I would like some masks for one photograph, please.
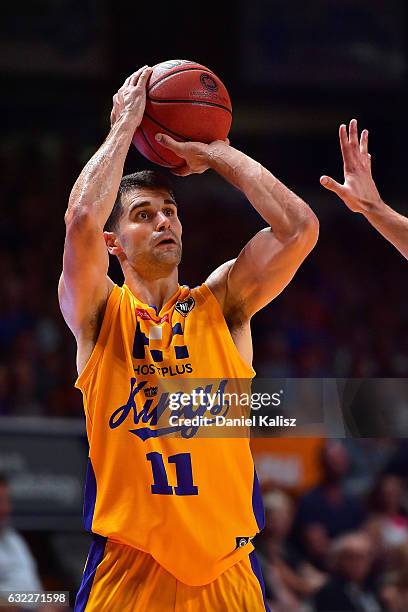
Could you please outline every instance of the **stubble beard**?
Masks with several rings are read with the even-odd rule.
[[[177,249],[154,249],[152,255],[153,255],[152,259],[153,259],[152,263],[157,262],[157,264],[165,264],[173,266],[178,266],[181,260],[182,253],[182,249],[180,245],[177,245]]]
[[[162,250],[158,249],[153,249],[149,256],[142,265],[143,273],[151,278],[155,277],[160,278],[169,274],[176,268],[177,268],[180,263],[182,255],[182,249],[181,245],[177,245],[177,249]]]

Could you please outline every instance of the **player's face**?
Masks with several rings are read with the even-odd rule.
[[[134,268],[140,268],[142,272],[148,272],[152,269],[157,269],[177,266],[181,261],[182,245],[181,240],[182,228],[178,216],[176,203],[168,191],[144,188],[138,188],[122,196],[122,200],[125,211],[122,216],[119,226],[119,239],[126,257]]]

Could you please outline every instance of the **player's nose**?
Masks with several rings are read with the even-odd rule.
[[[170,226],[170,221],[169,217],[165,215],[161,210],[157,214],[157,221],[156,230],[159,231],[163,231],[164,229],[168,229]]]

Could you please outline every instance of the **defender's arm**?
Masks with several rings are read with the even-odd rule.
[[[343,159],[344,177],[344,185],[340,184],[333,179],[325,175],[321,177],[320,182],[327,189],[337,194],[350,210],[361,214],[390,242],[397,248],[402,255],[408,259],[408,219],[394,210],[382,201],[371,173],[371,156],[368,152],[368,131],[363,129],[359,143],[357,119],[352,119],[349,126],[349,134],[347,134],[347,128],[343,123],[340,127],[339,132],[340,145]]]

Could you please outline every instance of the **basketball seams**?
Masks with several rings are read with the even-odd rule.
[[[176,74],[183,72],[194,71],[205,71],[210,73],[213,74],[209,69],[203,66],[197,64],[193,67],[181,69],[176,70],[173,72],[168,73],[158,78],[154,83],[149,86],[148,85],[147,91],[148,93],[153,89],[159,84],[169,78]]]
[[[143,128],[141,127],[140,126],[141,133],[143,137],[144,140],[148,146],[154,153],[154,154],[162,160],[167,167],[173,168],[177,167],[181,167],[181,165],[179,166],[174,166],[171,164],[163,157],[157,152],[150,142],[145,133]]]
[[[166,99],[155,99],[148,96],[148,100],[153,103],[161,104],[166,103],[164,104],[177,103],[195,105],[210,106],[219,108],[227,112],[232,115],[232,111],[227,107],[213,102],[205,101],[192,100]]]
[[[177,137],[178,138],[182,139],[183,142],[191,142],[191,139],[188,138],[184,136],[173,131],[163,124],[158,121],[145,111],[145,116],[149,118],[150,122],[151,121],[170,134]]]

